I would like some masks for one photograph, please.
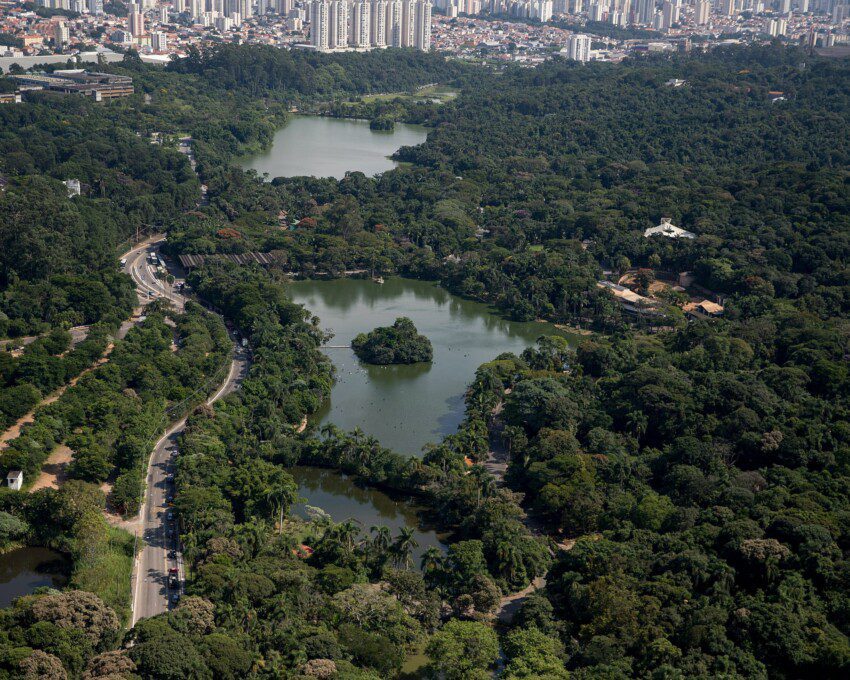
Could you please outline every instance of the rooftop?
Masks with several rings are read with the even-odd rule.
[[[662,217],[660,224],[654,227],[647,228],[643,235],[648,238],[655,235],[660,235],[672,238],[682,238],[693,239],[697,235],[693,233],[676,226],[671,223],[671,218],[666,217]]]

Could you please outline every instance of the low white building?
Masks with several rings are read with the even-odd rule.
[[[76,179],[69,179],[64,182],[67,189],[69,198],[81,195],[81,185],[80,180]]]
[[[7,483],[9,488],[13,490],[20,490],[23,484],[24,478],[23,472],[19,470],[10,470],[7,474]]]
[[[662,217],[660,224],[654,227],[647,228],[643,235],[648,238],[656,235],[660,235],[672,238],[681,238],[694,239],[697,235],[676,226],[671,223],[671,218],[666,217]]]

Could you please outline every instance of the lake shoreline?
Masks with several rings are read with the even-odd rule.
[[[279,177],[288,178],[306,176],[341,179],[350,172],[361,172],[371,177],[395,168],[399,164],[391,158],[402,146],[413,146],[423,143],[428,136],[425,126],[397,123],[392,131],[372,131],[369,120],[322,115],[310,115],[292,114],[276,132],[269,147],[259,152],[240,155],[235,162],[244,170],[255,170],[260,176],[267,175],[267,182]]]
[[[438,443],[457,430],[464,417],[464,396],[479,366],[508,351],[517,354],[534,345],[541,335],[570,336],[549,323],[513,321],[502,316],[491,305],[454,295],[437,282],[390,276],[382,286],[365,279],[299,279],[288,284],[289,297],[320,319],[320,325],[334,333],[333,345],[340,347],[325,352],[336,367],[337,378],[330,397],[309,420],[316,427],[330,422],[347,431],[360,427],[364,433],[375,437],[383,446],[408,456],[421,456],[423,447],[429,443]],[[411,318],[421,333],[432,340],[434,354],[432,362],[404,365],[370,365],[359,360],[352,349],[345,348],[359,333],[392,324],[401,315]]]

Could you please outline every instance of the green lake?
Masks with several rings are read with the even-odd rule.
[[[299,487],[298,493],[306,501],[293,507],[293,514],[306,519],[311,518],[307,506],[320,507],[337,523],[353,519],[360,525],[364,536],[372,536],[370,529],[374,526],[387,526],[394,538],[402,527],[414,528],[414,538],[418,546],[412,550],[414,565],[419,568],[421,555],[430,547],[444,547],[440,537],[435,531],[423,525],[415,507],[407,500],[392,498],[379,490],[357,485],[348,477],[330,470],[312,467],[298,466],[289,470]]]
[[[329,400],[314,417],[314,424],[333,423],[347,431],[358,427],[388,447],[408,455],[421,455],[423,446],[456,431],[464,415],[463,395],[478,366],[504,352],[520,353],[542,334],[560,333],[550,324],[512,322],[499,317],[488,306],[458,298],[433,283],[391,277],[382,285],[369,280],[296,281],[290,287],[290,296],[320,318],[322,327],[335,333],[329,344],[344,347],[324,349],[337,368],[337,380]],[[372,132],[367,122],[297,115],[276,133],[271,149],[243,161],[243,167],[273,177],[309,176],[342,178],[349,171],[360,171],[369,176],[392,169],[397,164],[388,158],[401,146],[421,144],[426,138],[425,128],[398,124],[393,132]],[[296,515],[309,516],[308,506],[320,507],[337,522],[355,518],[368,536],[371,526],[387,525],[395,537],[402,526],[414,528],[418,548],[414,550],[415,563],[429,546],[445,547],[436,532],[423,525],[415,507],[410,502],[356,485],[352,479],[331,471],[302,467],[291,470],[305,502],[293,509]],[[434,357],[431,363],[408,366],[371,366],[358,361],[349,345],[357,334],[391,323],[399,316],[408,316],[433,343]]]
[[[376,366],[362,363],[349,347],[325,349],[337,369],[337,380],[329,400],[315,417],[318,424],[332,423],[346,430],[359,427],[367,434],[374,436],[385,446],[409,455],[419,455],[425,443],[440,441],[445,435],[455,432],[464,415],[463,396],[479,365],[504,352],[520,353],[542,334],[561,334],[550,324],[513,322],[499,317],[486,305],[462,299],[449,293],[434,283],[391,277],[382,285],[365,279],[345,279],[326,281],[296,281],[289,286],[291,297],[321,319],[320,326],[335,333],[329,345],[348,346],[357,334],[390,324],[400,315],[411,318],[419,331],[431,340],[434,352],[433,362],[403,366]]]
[[[372,131],[368,121],[310,116],[295,116],[282,128],[275,133],[272,146],[266,151],[243,159],[241,164],[245,170],[254,169],[261,175],[267,172],[269,181],[276,177],[310,176],[343,178],[348,171],[359,171],[370,176],[395,168],[397,163],[388,158],[401,147],[417,145],[425,141],[427,134],[425,128],[416,125],[396,124],[394,131]]]

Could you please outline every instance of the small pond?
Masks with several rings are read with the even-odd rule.
[[[41,547],[24,547],[14,549],[0,555],[0,607],[8,607],[15,598],[32,593],[38,587],[49,586],[59,588],[67,584],[70,565],[65,557],[56,551]]]
[[[444,548],[441,538],[435,531],[421,525],[421,520],[414,506],[404,500],[396,500],[376,489],[358,486],[351,478],[333,471],[314,467],[298,466],[289,470],[298,486],[298,493],[307,502],[294,506],[293,513],[305,519],[310,517],[304,505],[319,507],[330,515],[334,522],[343,522],[351,518],[356,520],[362,527],[364,535],[371,536],[370,530],[372,526],[387,526],[392,536],[396,537],[403,526],[415,529],[414,538],[419,545],[412,550],[414,564],[418,569],[421,557],[430,546]]]

